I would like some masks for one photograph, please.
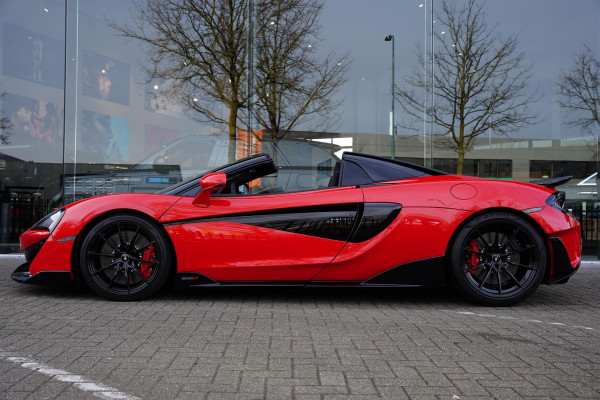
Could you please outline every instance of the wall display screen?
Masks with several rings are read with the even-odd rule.
[[[63,118],[63,105],[43,100],[30,98],[9,93],[5,93],[2,99],[2,112],[8,118],[9,126],[4,134],[6,138],[0,147],[0,151],[11,154],[16,157],[28,160],[35,160],[41,162],[58,162],[62,153]]]
[[[62,89],[64,80],[64,42],[52,38],[24,28],[8,23],[4,23],[3,30],[3,74],[36,82],[53,87]]]
[[[129,160],[129,120],[117,117],[85,110],[83,110],[81,116],[81,147],[79,154],[85,157],[87,162],[110,162],[114,163],[125,162]]]
[[[88,50],[83,50],[82,55],[82,91],[84,95],[125,105],[129,105],[129,82],[130,68],[128,64],[99,54]]]

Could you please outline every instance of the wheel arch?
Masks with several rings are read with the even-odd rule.
[[[116,215],[134,215],[142,218],[152,224],[164,233],[173,256],[173,262],[167,284],[171,284],[174,279],[177,267],[177,257],[171,237],[166,230],[163,225],[147,214],[137,210],[124,208],[122,209],[113,209],[99,214],[86,223],[79,233],[77,235],[71,253],[71,269],[74,279],[84,284],[83,280],[80,275],[80,270],[81,266],[78,261],[78,256],[84,239],[88,232],[98,223],[104,219]]]
[[[458,225],[452,234],[446,248],[445,255],[446,262],[445,269],[447,281],[449,281],[450,259],[449,255],[454,244],[456,238],[461,229],[472,220],[486,214],[497,212],[507,212],[523,219],[531,224],[540,236],[544,244],[547,262],[545,274],[544,278],[542,282],[547,282],[550,276],[551,270],[551,253],[548,236],[538,222],[522,211],[506,207],[493,207],[477,211],[466,218]]]

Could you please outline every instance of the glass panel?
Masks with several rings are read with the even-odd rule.
[[[0,2],[0,18],[2,37],[0,44],[0,63],[1,67],[0,86],[0,253],[19,251],[18,236],[59,203],[62,173],[64,116],[65,2],[37,0],[27,1],[7,0]]]
[[[269,149],[266,138],[300,138],[329,144],[338,157],[346,150],[400,158],[453,173],[523,181],[570,174],[575,178],[564,187],[569,207],[590,227],[596,226],[597,186],[599,123],[577,107],[577,99],[565,84],[585,64],[593,67],[600,57],[599,23],[600,3],[594,0],[580,0],[576,6],[565,0],[491,0],[486,2],[457,0],[455,9],[445,9],[442,1],[420,0],[409,2],[382,0],[374,4],[356,0],[305,1],[291,9],[271,7],[276,3],[251,0],[222,3],[218,10],[219,18],[228,14],[227,4],[234,4],[236,30],[233,36],[236,70],[226,70],[227,51],[201,31],[194,33],[173,8],[169,24],[152,25],[148,15],[156,1],[88,0],[7,0],[0,2],[1,39],[0,44],[0,104],[3,120],[0,149],[0,252],[16,250],[18,234],[53,207],[85,197],[114,192],[152,192],[228,162]],[[444,91],[444,81],[455,87],[456,65],[469,65],[473,55],[465,51],[465,16],[460,10],[481,7],[484,37],[497,44],[516,38],[511,51],[513,82],[525,84],[507,106],[521,116],[521,123],[511,125],[501,112],[464,126],[468,137],[475,125],[479,128],[473,140],[459,143],[450,139],[448,117],[457,98],[452,91]],[[289,175],[290,191],[324,186],[332,173],[334,160],[316,152],[310,153],[309,173]],[[172,32],[181,22],[188,41],[160,64],[161,53],[142,40],[132,38],[136,30]],[[498,82],[481,74],[486,70],[472,65],[461,75],[469,85],[485,85],[464,104],[484,106],[499,89]],[[338,73],[320,102],[303,102],[324,69]],[[285,54],[286,32],[312,15],[316,22],[309,34],[294,42],[300,44]],[[205,81],[187,71],[197,71],[203,53],[213,68],[213,80]],[[304,68],[280,81],[276,74],[297,62]],[[586,233],[587,252],[598,248],[597,233]],[[447,13],[458,16],[454,34]],[[471,115],[485,116],[485,107],[473,110]],[[301,91],[284,92],[294,82]],[[228,35],[226,28],[213,30],[213,34]],[[196,2],[200,7],[209,6],[212,2]],[[561,29],[556,29],[554,21],[561,21]],[[201,14],[187,21],[200,21]]]

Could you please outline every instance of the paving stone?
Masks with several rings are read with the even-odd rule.
[[[343,373],[339,372],[335,372],[323,371],[324,372],[319,372],[319,376],[320,384],[326,386],[346,386],[346,380]]]
[[[321,399],[452,399],[454,395],[464,399],[526,399],[600,398],[600,291],[600,268],[582,268],[566,285],[542,286],[528,300],[516,306],[503,308],[482,307],[467,302],[448,291],[384,289],[372,290],[336,289],[212,289],[166,292],[144,302],[115,303],[100,298],[83,289],[18,285],[10,280],[10,274],[20,263],[5,257],[0,257],[0,400],[27,399],[97,399],[93,392],[86,392],[71,383],[59,381],[55,375],[8,360],[12,357],[24,357],[51,368],[141,399]]]

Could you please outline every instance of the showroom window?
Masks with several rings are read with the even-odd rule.
[[[263,151],[262,143],[272,139],[306,139],[331,144],[339,157],[344,150],[397,158],[464,175],[525,181],[561,175],[574,175],[566,200],[577,210],[586,205],[586,220],[597,215],[589,211],[598,201],[594,174],[598,169],[598,121],[576,105],[586,101],[570,92],[569,82],[587,82],[576,67],[600,60],[599,1],[533,0],[446,1],[419,0],[409,1],[380,0],[376,5],[356,0],[310,0],[294,8],[286,1],[235,0],[215,11],[221,17],[232,15],[232,34],[219,22],[221,38],[206,36],[199,13],[183,19],[181,0],[170,2],[168,23],[156,26],[156,11],[168,10],[161,0],[29,0],[3,0],[0,5],[0,254],[19,251],[18,235],[56,207],[87,197],[117,192],[154,192],[230,161]],[[492,53],[469,53],[468,24],[482,24],[483,40],[510,46],[506,72],[513,86],[502,86],[500,81],[486,77],[474,59],[489,60]],[[323,164],[302,186],[318,185],[332,166]],[[333,85],[318,94],[318,75],[327,71]],[[457,119],[452,106],[458,98],[469,113]],[[308,33],[291,40],[306,20],[315,21]],[[473,89],[465,97],[448,89],[454,86]],[[179,145],[193,142],[200,148],[175,152]],[[469,20],[467,10],[479,10],[482,20]],[[160,38],[166,38],[170,52],[159,51]],[[303,65],[294,75],[284,75],[293,65]],[[197,10],[212,3],[196,0]],[[291,15],[304,16],[304,20],[286,18]],[[236,67],[227,70],[226,59]],[[203,34],[194,37],[193,27]],[[213,65],[210,72],[200,66]]]

